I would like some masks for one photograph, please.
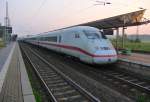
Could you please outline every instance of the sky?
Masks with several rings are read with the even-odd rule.
[[[150,18],[150,8],[149,3],[150,5],[150,0],[7,0],[9,4],[9,16],[11,24],[13,28],[13,33],[15,33],[19,35],[19,36],[30,35],[38,34],[44,32],[65,27],[83,23],[100,19],[102,19],[115,16],[122,14],[131,12],[139,10],[139,6],[145,9],[147,9],[144,16],[146,18]],[[3,26],[4,23],[5,11],[5,6],[6,0],[0,0],[0,22]],[[139,33],[142,34],[150,34],[150,24],[146,24],[148,25],[139,26]],[[126,31],[127,34],[135,34],[136,32],[136,28],[138,27],[129,27]],[[98,3],[95,1],[110,2],[112,3],[109,5],[94,5]]]

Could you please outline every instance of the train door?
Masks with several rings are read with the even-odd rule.
[[[60,34],[58,37],[58,43],[61,44],[62,40],[62,36]],[[60,52],[62,51],[60,46],[58,49],[59,53]]]
[[[61,40],[61,35],[59,35],[58,39],[58,43],[62,43],[61,42],[62,38]]]

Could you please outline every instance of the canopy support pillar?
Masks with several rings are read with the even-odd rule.
[[[124,49],[125,39],[125,31],[126,27],[123,27],[122,30],[122,49]]]
[[[119,28],[116,28],[116,50],[118,54],[118,46],[119,34]]]

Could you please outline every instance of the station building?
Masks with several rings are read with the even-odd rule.
[[[12,32],[12,27],[1,26],[0,24],[0,41],[4,41],[6,43],[10,41]]]

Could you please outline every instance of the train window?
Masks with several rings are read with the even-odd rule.
[[[41,38],[40,36],[39,41],[42,41],[42,37]]]
[[[59,36],[59,43],[61,43],[61,36]]]
[[[57,42],[57,36],[53,36],[51,37],[45,37],[45,41]]]
[[[43,37],[40,37],[40,41],[43,41]]]
[[[107,39],[107,38],[104,33],[105,32],[100,31],[101,34],[103,39]]]
[[[45,41],[45,37],[43,37],[42,36],[41,41]]]
[[[92,31],[83,31],[89,40],[90,39],[99,39],[100,37],[100,32]]]
[[[80,35],[76,33],[75,34],[75,38],[80,38]]]
[[[36,40],[36,38],[31,38],[31,40]]]

